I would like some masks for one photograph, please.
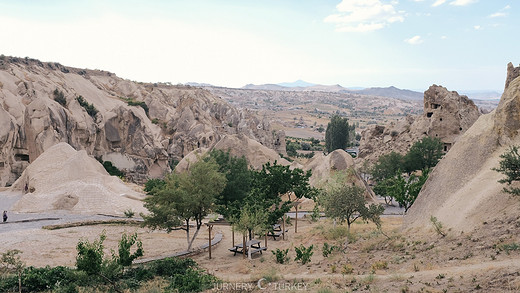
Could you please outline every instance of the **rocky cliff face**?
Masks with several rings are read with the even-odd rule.
[[[442,86],[432,85],[424,94],[424,114],[420,116],[408,116],[397,122],[386,127],[378,125],[373,126],[365,130],[362,134],[362,139],[360,143],[360,148],[359,159],[367,160],[374,163],[380,155],[394,151],[405,154],[413,143],[425,136],[436,137],[440,139],[444,144],[444,150],[447,152],[457,140],[478,118],[480,113],[476,105],[467,96],[461,95],[454,91],[449,91]]]
[[[46,63],[31,59],[25,59],[1,56],[0,64],[0,186],[10,185],[18,178],[26,167],[48,148],[60,142],[66,142],[78,150],[86,150],[89,155],[111,162],[118,167],[125,170],[130,179],[139,182],[150,176],[158,176],[170,168],[170,162],[179,161],[192,150],[201,147],[212,147],[226,134],[241,134],[281,153],[285,152],[284,134],[270,129],[269,124],[246,110],[238,110],[204,90],[187,86],[174,86],[167,84],[144,84],[121,79],[109,72],[66,67],[56,63]],[[80,96],[98,112],[87,113],[88,106],[77,101]]]
[[[516,223],[520,209],[517,199],[502,191],[503,186],[497,181],[505,177],[492,169],[499,167],[500,155],[507,151],[511,145],[520,145],[520,130],[520,75],[515,75],[508,74],[505,91],[496,110],[488,114],[482,115],[460,138],[443,160],[436,166],[404,220],[405,228],[418,228],[431,227],[430,216],[434,216],[447,227],[457,231],[470,231],[474,229],[488,229],[484,225],[498,219],[506,223]],[[520,66],[507,72],[520,72]]]

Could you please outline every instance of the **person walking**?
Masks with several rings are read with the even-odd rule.
[[[8,218],[7,211],[4,210],[3,215],[3,222],[5,223],[6,222]]]

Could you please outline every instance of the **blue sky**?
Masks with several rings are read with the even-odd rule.
[[[223,86],[240,87],[248,83],[273,83],[293,81],[299,79],[322,84],[339,84],[346,87],[394,86],[423,91],[433,84],[441,84],[451,90],[503,90],[507,63],[511,61],[517,66],[520,62],[520,40],[517,36],[520,29],[519,2],[511,0],[335,0],[273,0],[251,1],[246,0],[124,1],[32,1],[26,0],[14,1],[0,0],[0,54],[35,58],[45,61],[53,61],[76,67],[108,70],[124,78],[147,82],[166,81],[174,83],[203,82]]]

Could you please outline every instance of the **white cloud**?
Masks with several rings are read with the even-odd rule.
[[[411,38],[407,39],[404,40],[404,41],[409,44],[413,45],[417,45],[423,43],[423,38],[422,40],[421,36],[417,35]]]
[[[441,5],[445,3],[447,1],[445,0],[439,0],[435,1],[432,5],[432,7],[436,7]]]
[[[502,12],[498,12],[494,13],[488,16],[491,18],[501,17],[505,17],[509,14]]]
[[[450,5],[459,6],[464,6],[472,4],[478,1],[479,0],[457,0],[450,2]]]
[[[476,30],[480,30],[483,28],[479,25],[475,25],[473,28]]]
[[[506,5],[505,7],[499,10],[499,11],[488,16],[489,17],[491,18],[504,17],[508,16],[508,14],[509,13],[505,12],[511,8],[510,5]]]
[[[390,24],[396,22],[404,22],[404,11],[396,11],[394,6],[397,5],[397,1],[393,1],[390,3],[383,3],[379,0],[344,0],[336,6],[338,13],[327,16],[324,20],[324,22],[333,23],[336,25],[336,31],[343,32],[367,32],[381,29]]]
[[[441,39],[445,40],[446,38],[447,40],[447,36],[443,36],[445,35],[441,36]]]

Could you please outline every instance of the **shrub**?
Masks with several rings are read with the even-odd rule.
[[[124,213],[125,217],[129,218],[133,218],[135,215],[135,213],[132,209],[128,209],[124,211]]]
[[[158,123],[159,125],[159,119],[157,118],[153,118],[151,121],[152,123],[157,125]]]
[[[124,177],[125,174],[116,167],[109,161],[103,161],[102,164],[105,169],[111,176]]]
[[[87,102],[82,96],[78,96],[76,99],[80,105],[81,106],[86,110],[87,114],[91,116],[92,118],[96,118],[95,117],[98,112],[98,111],[94,106],[94,105]]]
[[[511,146],[509,150],[500,156],[502,160],[499,162],[500,166],[499,168],[493,168],[492,170],[499,172],[505,175],[507,177],[498,181],[500,183],[506,183],[508,187],[514,182],[520,181],[520,154],[517,146]],[[520,188],[514,187],[510,188],[504,187],[503,190],[504,192],[509,193],[516,196],[520,195]]]
[[[57,287],[66,286],[72,288],[74,288],[78,279],[78,275],[76,271],[72,269],[63,266],[51,267],[47,266],[43,268],[28,267],[24,270],[23,274],[22,283],[29,292],[34,292],[52,290],[56,289]]]
[[[339,249],[340,248],[334,245],[329,245],[328,243],[324,243],[322,249],[322,254],[324,257],[328,257],[330,255],[335,251],[338,251]]]
[[[383,269],[387,269],[388,267],[388,263],[385,261],[376,261],[376,262],[372,264],[372,271],[375,272],[377,270]]]
[[[218,280],[217,278],[211,275],[204,273],[204,271],[199,269],[188,268],[183,274],[176,274],[171,278],[170,285],[165,289],[169,290],[173,290],[175,292],[199,292],[207,290],[213,287],[213,286]]]
[[[432,224],[433,225],[436,232],[443,237],[447,236],[444,230],[443,225],[440,221],[438,221],[436,217],[432,216],[431,216],[430,220]]]
[[[313,245],[310,246],[306,248],[302,243],[299,247],[295,247],[296,256],[295,261],[296,261],[300,260],[302,263],[303,264],[309,263],[311,261],[311,257],[313,254]]]
[[[130,266],[135,259],[139,257],[143,256],[143,250],[141,241],[137,239],[137,232],[129,236],[125,233],[123,233],[120,242],[119,241],[118,255],[116,259],[118,264],[124,267],[126,266]],[[131,247],[135,245],[138,246],[134,253],[131,253]]]
[[[106,238],[105,232],[103,231],[98,240],[90,243],[87,239],[80,240],[77,245],[76,249],[77,249],[76,265],[78,270],[86,272],[89,275],[94,275],[101,271],[104,255],[104,248],[103,243]]]
[[[289,249],[281,250],[277,248],[275,251],[271,251],[276,258],[276,262],[280,264],[283,264],[288,262],[289,260],[288,253]]]
[[[351,264],[346,264],[342,266],[342,272],[340,272],[344,275],[348,275],[353,273],[354,271],[354,270]]]
[[[67,103],[65,96],[64,98],[64,93],[56,88],[53,93],[54,96],[54,100],[63,106],[66,106],[66,101]]]
[[[144,191],[148,193],[149,194],[153,194],[154,190],[158,190],[163,188],[166,184],[166,183],[163,179],[153,178],[154,179],[149,179],[145,184]]]

